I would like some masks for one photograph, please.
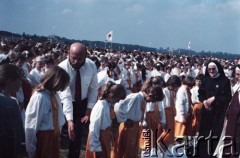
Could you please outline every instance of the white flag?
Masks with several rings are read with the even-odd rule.
[[[110,31],[106,36],[107,41],[112,41],[113,33],[113,31]]]
[[[188,45],[188,49],[191,49],[191,42],[189,40]]]

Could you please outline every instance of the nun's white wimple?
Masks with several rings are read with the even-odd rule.
[[[208,68],[210,66],[214,66],[215,67],[217,72],[218,72],[218,68],[216,64],[214,62],[210,62],[208,65]]]

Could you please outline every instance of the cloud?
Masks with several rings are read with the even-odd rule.
[[[140,25],[144,23],[144,21],[142,20],[140,21],[139,22],[138,20],[137,25]]]
[[[72,13],[72,9],[66,8],[62,11],[62,14],[68,14]]]
[[[131,6],[127,8],[126,7],[126,12],[127,12],[134,15],[138,15],[142,13],[145,9],[144,7],[138,4],[135,4]]]
[[[80,0],[80,2],[85,3],[94,3],[98,1],[99,0]]]
[[[69,2],[76,3],[82,3],[89,4],[98,2],[102,2],[99,0],[68,0],[68,2],[71,1]]]
[[[240,13],[240,8],[239,10],[240,6],[240,1],[238,0],[232,0],[230,1],[231,0],[224,2],[226,3],[221,3],[216,6],[218,10],[221,10],[223,12],[227,12]]]
[[[211,11],[211,7],[209,7],[209,5],[205,3],[197,3],[199,4],[195,4],[187,6],[187,10],[186,13],[189,14],[198,14],[196,15],[207,14],[210,8]]]

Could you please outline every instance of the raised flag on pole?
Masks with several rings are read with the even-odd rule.
[[[107,34],[106,39],[108,41],[112,41],[113,35],[113,31],[111,31]]]
[[[188,49],[191,49],[191,42],[189,40],[188,45]]]

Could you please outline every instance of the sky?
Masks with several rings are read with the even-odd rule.
[[[0,0],[0,30],[8,31],[21,34],[24,32],[27,34],[33,34],[45,36],[54,35],[71,39],[81,40],[102,41],[106,41],[106,35],[113,30],[113,43],[132,44],[156,48],[170,48],[174,50],[180,49],[187,49],[190,40],[191,45],[190,49],[199,52],[201,51],[224,52],[236,54],[240,54],[240,0]]]

